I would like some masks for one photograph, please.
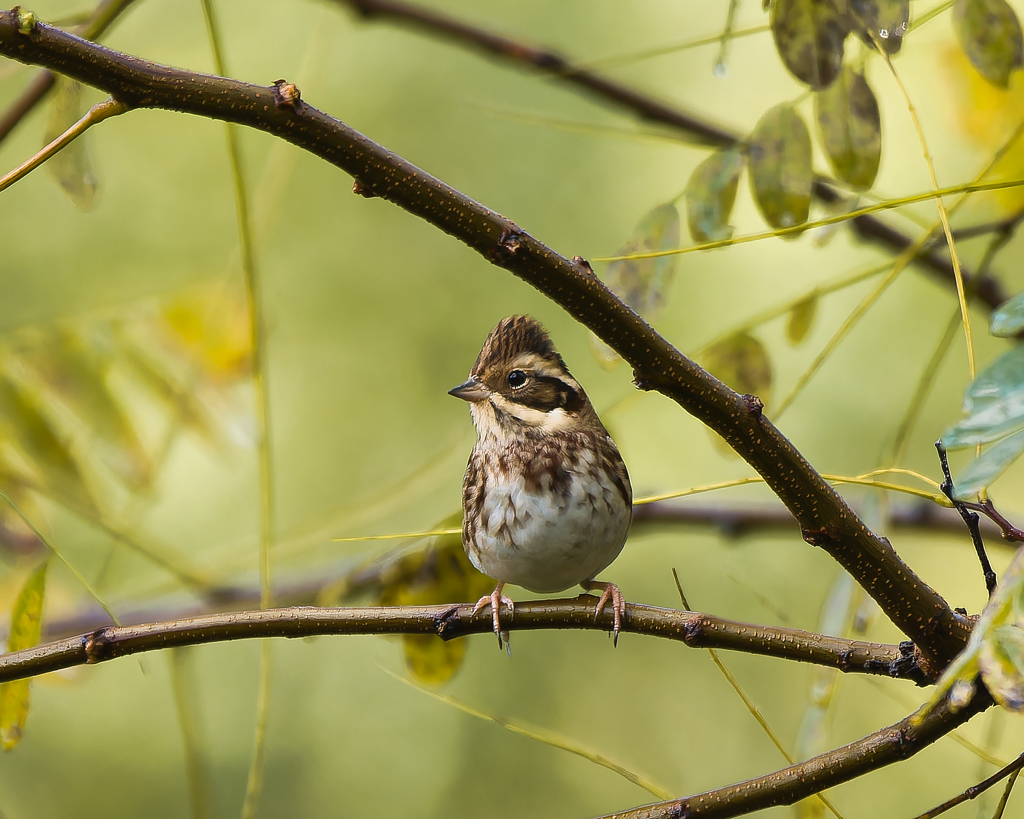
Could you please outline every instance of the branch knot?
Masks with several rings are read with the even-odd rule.
[[[279,79],[274,81],[271,91],[273,96],[275,106],[280,109],[285,108],[289,109],[295,113],[299,113],[304,106],[300,91],[296,85],[283,79]]]
[[[83,649],[85,653],[87,665],[101,662],[108,658],[107,648],[110,644],[107,638],[107,628],[100,628],[90,634],[83,636]]]
[[[499,265],[506,265],[517,252],[524,238],[524,233],[517,226],[513,225],[502,230],[497,243],[487,254],[488,258],[493,262]]]
[[[808,544],[820,547],[836,542],[839,536],[839,531],[835,525],[830,524],[820,529],[811,529],[805,528],[801,530],[802,537]]]
[[[36,25],[38,21],[36,15],[32,12],[19,6],[15,6],[12,10],[16,17],[17,29],[19,33],[24,36],[30,36],[35,30]]]
[[[744,394],[742,398],[749,414],[759,421],[761,420],[763,413],[764,403],[758,396],[750,394]]]

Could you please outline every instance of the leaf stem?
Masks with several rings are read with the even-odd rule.
[[[963,323],[968,359],[970,377],[973,381],[976,372],[974,346],[969,311],[962,272],[956,245],[949,222],[949,216],[943,200],[924,131],[914,105],[906,88],[887,53],[871,31],[872,42],[889,69],[903,97],[918,136],[932,185],[936,194],[935,203],[946,239],[951,259]]]
[[[77,122],[66,131],[21,165],[0,178],[0,192],[4,191],[47,161],[93,126],[111,117],[122,114],[130,110],[129,106],[112,98],[95,105]]]

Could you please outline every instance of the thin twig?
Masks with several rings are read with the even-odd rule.
[[[999,803],[993,815],[992,819],[1002,819],[1008,799],[1018,777],[1020,773],[1020,768],[1012,773],[1008,779]]]
[[[270,555],[274,533],[274,497],[266,352],[266,340],[261,281],[257,273],[247,187],[243,170],[236,124],[225,123],[228,151],[232,175],[241,260],[247,303],[249,339],[252,356],[252,381],[254,388],[260,502],[260,535],[257,560],[260,583],[260,607],[266,609],[272,606]],[[265,640],[261,648],[254,745],[241,812],[241,819],[250,819],[256,812],[263,786],[266,755],[266,738],[270,712],[273,657],[270,642]],[[211,0],[201,1],[216,72],[221,75],[227,74],[215,11]]]
[[[970,533],[981,565],[987,590],[990,597],[995,590],[997,583],[997,577],[991,566],[980,531],[979,522],[979,515],[967,508],[965,503],[956,499],[955,494],[955,489],[949,468],[945,448],[940,439],[935,444],[944,477],[941,489],[960,514]]]
[[[980,503],[968,502],[960,502],[965,508],[985,515],[999,527],[1004,540],[1017,543],[1024,542],[1024,531],[1011,523],[1000,513],[996,510],[991,499],[987,498]]]
[[[967,351],[970,377],[973,381],[976,371],[974,347],[964,278],[959,259],[958,251],[952,232],[949,219],[949,214],[941,196],[937,196],[935,203],[946,239],[959,300],[960,304]],[[891,59],[874,32],[870,32],[871,39],[878,53],[885,63],[902,95],[918,137],[933,189],[939,192],[939,185],[924,131],[911,98]]]
[[[382,671],[389,676],[432,699],[479,719],[493,723],[511,732],[583,758],[609,770],[660,799],[670,799],[672,792],[656,784],[637,772],[630,770],[602,755],[588,749],[573,741],[542,729],[527,726],[473,707],[452,696],[437,694],[411,679],[399,675],[383,667]]]
[[[914,818],[917,819],[933,819],[965,801],[972,800],[1006,777],[1012,774],[1015,776],[1024,766],[1024,754],[1021,754],[1018,758],[1002,769],[981,782],[968,788],[957,796]],[[1009,792],[1009,787],[1004,795],[1004,800],[1000,807],[1001,811]]]
[[[5,190],[40,166],[82,134],[91,127],[111,117],[119,115],[128,111],[130,107],[111,98],[93,106],[78,122],[20,166],[0,178],[0,192]]]

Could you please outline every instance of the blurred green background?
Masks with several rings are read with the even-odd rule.
[[[586,331],[532,289],[428,225],[383,201],[356,197],[342,172],[262,133],[240,133],[265,309],[276,530],[271,564],[275,585],[341,574],[392,544],[330,542],[333,538],[428,530],[459,508],[462,474],[474,435],[466,407],[445,393],[464,379],[488,330],[504,315],[527,312],[543,321],[622,449],[638,497],[747,476],[750,467],[721,453],[702,426],[661,395],[635,392],[627,366],[605,371],[590,353]],[[118,613],[150,606],[171,613],[197,601],[194,588],[124,543],[125,538],[210,581],[256,587],[260,505],[234,198],[223,124],[162,111],[136,111],[106,122],[85,137],[99,188],[92,209],[82,212],[44,168],[0,195],[0,219],[6,238],[0,265],[0,333],[15,369],[66,338],[132,338],[167,364],[178,398],[161,402],[123,367],[115,379],[151,468],[134,489],[101,465],[87,475],[92,511],[73,510],[26,490],[26,510]],[[707,152],[610,110],[556,82],[383,22],[364,22],[332,2],[216,0],[230,75],[253,83],[296,82],[306,100],[515,222],[565,256],[610,257],[649,209],[678,196]],[[265,785],[257,815],[594,816],[655,799],[604,768],[445,706],[383,673],[406,674],[399,641],[365,637],[275,642]],[[252,751],[260,651],[255,641],[124,659],[36,680],[23,741],[0,760],[0,813],[3,817],[191,815],[179,705],[196,721],[210,815],[238,814]],[[616,650],[602,633],[515,633],[511,660],[486,635],[470,639],[464,666],[441,691],[486,712],[563,735],[683,795],[769,772],[785,763],[704,651],[626,634]],[[887,292],[777,422],[820,471],[854,476],[884,464],[893,434],[957,302],[951,289],[910,268]],[[793,533],[728,539],[682,527],[638,530],[608,573],[632,601],[677,608],[674,566],[694,608],[729,618],[815,630],[840,570]],[[763,310],[885,261],[887,254],[840,231],[821,247],[807,235],[682,256],[656,327],[684,352],[692,352]],[[956,46],[947,12],[910,35],[895,62],[921,118],[941,185],[971,180],[1024,115],[1024,82],[998,93],[975,76]],[[720,34],[729,4],[685,0],[520,2],[498,6],[435,0],[433,7],[584,61]],[[743,134],[768,107],[803,95],[765,32],[730,41],[719,78],[717,43],[617,65],[612,75]],[[949,737],[919,757],[834,790],[832,800],[847,818],[875,814],[881,794],[891,817],[920,812],[995,770]],[[139,0],[103,40],[114,49],[193,70],[212,71],[212,58],[199,2]],[[816,671],[782,661],[728,654],[724,659],[790,750],[796,753]],[[884,198],[930,190],[928,172],[906,107],[880,59],[864,56],[882,111],[884,154],[874,194]],[[852,677],[840,679],[825,720],[827,747],[849,742],[905,716],[923,696],[908,682]],[[968,535],[892,534],[898,553],[951,602],[977,613],[987,598]],[[781,318],[756,329],[773,362],[775,398],[782,398],[870,287],[874,279],[824,298],[808,339],[789,345]],[[904,465],[938,479],[932,442],[957,419],[968,374],[962,334],[956,338],[912,435]],[[1008,760],[1022,745],[1020,721],[992,710],[962,729],[968,740]],[[44,622],[71,616],[92,604],[63,565],[52,563]],[[0,166],[12,168],[40,148],[50,113],[44,104],[0,148]],[[41,553],[27,547],[0,555],[0,608],[4,613]],[[969,202],[956,224],[990,221],[1022,205],[1014,191]],[[1024,467],[1016,465],[992,489],[1002,511],[1020,524]],[[1019,239],[999,254],[993,268],[1011,294],[1024,287]],[[737,235],[765,230],[743,178],[733,219]],[[746,486],[697,499],[726,506],[773,502],[764,487]],[[2,62],[0,109],[33,77],[33,69]],[[71,451],[86,472],[102,460],[102,440],[79,429]],[[886,218],[910,233],[935,220],[935,205],[926,202]],[[870,489],[840,490],[885,532],[884,507]],[[982,365],[1008,347],[985,333],[986,313],[975,310],[975,338]],[[31,7],[45,21],[88,10],[79,2],[40,0]],[[742,0],[734,23],[737,31],[768,22],[759,2]],[[892,643],[901,636],[876,615],[866,639]],[[960,244],[965,264],[976,264],[982,243]],[[1011,553],[993,543],[997,571]],[[203,421],[183,415],[193,398]],[[1002,173],[1020,175],[1011,156]],[[914,16],[934,6],[914,0]]]

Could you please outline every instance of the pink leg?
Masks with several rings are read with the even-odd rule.
[[[595,622],[604,609],[605,605],[611,600],[612,605],[614,645],[617,645],[617,639],[620,632],[622,622],[626,613],[624,597],[616,584],[608,582],[602,582],[591,580],[585,580],[580,585],[586,591],[602,590],[602,593],[596,608],[595,617]]]
[[[493,629],[498,638],[499,648],[505,643],[506,650],[510,653],[509,633],[501,628],[499,615],[501,603],[504,603],[508,608],[510,618],[514,616],[514,603],[511,598],[501,593],[505,583],[499,582],[492,594],[480,598],[474,607],[472,614],[476,615],[480,610],[489,605],[492,611]]]

